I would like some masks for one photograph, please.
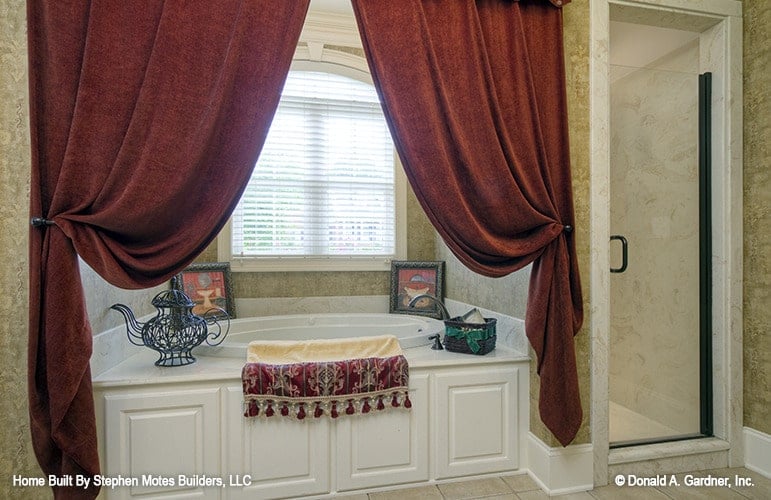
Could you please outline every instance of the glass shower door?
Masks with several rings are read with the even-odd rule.
[[[704,410],[705,377],[702,338],[705,309],[703,260],[704,243],[710,239],[705,233],[702,208],[704,184],[700,160],[699,74],[688,69],[698,58],[698,43],[692,43],[691,47],[679,48],[675,54],[645,68],[611,65],[611,235],[611,276],[610,446],[663,441],[703,435],[705,431]]]

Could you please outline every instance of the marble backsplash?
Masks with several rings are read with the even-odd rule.
[[[389,308],[389,297],[377,296],[300,297],[255,299],[236,299],[237,318],[276,315],[327,313],[387,313]],[[92,376],[97,376],[135,354],[146,348],[132,345],[127,338],[125,325],[117,325],[94,336],[91,364]],[[497,336],[496,345],[508,347],[524,354],[528,353],[527,340],[525,336],[523,320],[486,309],[479,308],[484,317],[495,318],[497,322],[496,329]],[[449,313],[454,316],[463,314],[476,306],[453,300],[445,300]],[[152,315],[148,315],[138,319],[145,322]]]

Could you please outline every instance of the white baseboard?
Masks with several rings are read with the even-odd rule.
[[[528,474],[549,496],[591,490],[593,486],[593,449],[591,444],[570,445],[564,448],[553,448],[548,446],[532,433],[528,433]]]
[[[743,430],[744,440],[745,467],[759,473],[768,478],[771,478],[771,435],[756,430],[745,426]]]

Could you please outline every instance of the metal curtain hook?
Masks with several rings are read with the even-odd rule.
[[[42,217],[32,217],[30,221],[31,226],[36,227],[43,227],[55,225],[55,222],[51,220],[46,219]]]

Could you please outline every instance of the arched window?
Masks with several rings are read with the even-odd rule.
[[[328,268],[331,261],[346,261],[345,268],[357,261],[360,268],[381,268],[384,262],[397,257],[396,183],[394,147],[374,86],[347,76],[327,72],[303,70],[290,71],[267,139],[248,186],[232,217],[230,245],[230,259],[235,269],[269,263],[274,270],[277,258],[283,268]]]

